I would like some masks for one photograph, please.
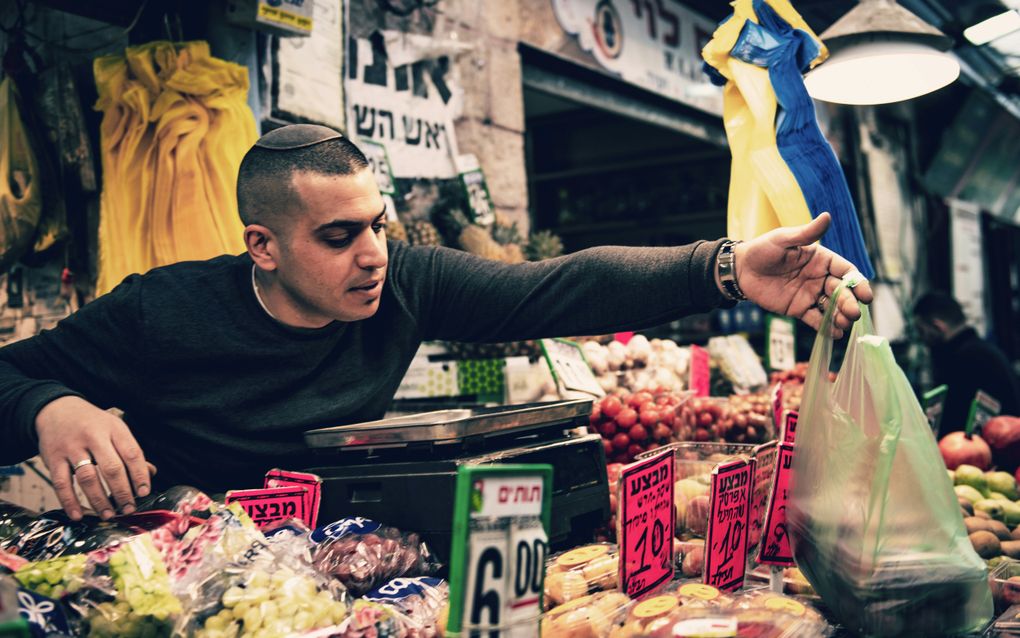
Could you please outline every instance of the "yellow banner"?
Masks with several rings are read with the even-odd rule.
[[[265,4],[259,4],[259,18],[286,26],[296,28],[310,32],[312,29],[312,19],[308,17],[302,16],[280,9],[271,7]]]

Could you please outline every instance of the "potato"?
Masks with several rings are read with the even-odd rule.
[[[999,538],[992,532],[983,530],[970,533],[969,538],[975,550],[980,557],[987,559],[1002,554],[1002,548]]]
[[[1009,540],[1001,543],[1001,552],[1008,557],[1015,559],[1020,559],[1020,540]]]

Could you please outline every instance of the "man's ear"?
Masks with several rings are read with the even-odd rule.
[[[944,336],[951,332],[951,328],[948,323],[938,318],[933,318],[931,321],[932,325]]]
[[[275,233],[267,227],[260,224],[250,224],[244,228],[244,238],[247,250],[252,259],[259,268],[266,271],[274,271],[278,266],[277,260],[279,255],[279,241]]]

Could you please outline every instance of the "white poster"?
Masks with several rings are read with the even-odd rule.
[[[348,111],[348,134],[360,140],[371,140],[386,147],[394,178],[449,178],[458,176],[454,158],[457,152],[453,122],[461,107],[461,92],[452,79],[453,65],[450,55],[444,54],[429,36],[407,35],[397,38],[378,33],[369,39],[355,38],[349,39],[346,84]]]
[[[962,306],[968,322],[982,336],[986,335],[987,328],[985,318],[984,295],[984,253],[982,245],[982,236],[980,210],[976,204],[952,199],[949,203],[951,214],[951,231],[952,277],[953,295]]]
[[[722,89],[711,84],[702,70],[701,50],[711,38],[716,26],[714,22],[695,13],[675,0],[552,0],[553,9],[560,24],[566,32],[576,36],[581,47],[592,54],[601,66],[631,83],[715,115],[722,115]]]
[[[278,79],[279,88],[276,108],[286,113],[339,129],[343,129],[342,41],[342,16],[340,0],[315,0],[312,33],[307,37],[278,37],[277,65],[279,70]]]

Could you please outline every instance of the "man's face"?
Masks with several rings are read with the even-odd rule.
[[[943,330],[939,327],[940,322],[937,320],[933,321],[921,316],[915,316],[915,321],[918,333],[924,343],[930,346],[938,345],[946,339]]]
[[[289,304],[305,325],[323,325],[334,320],[349,322],[369,318],[377,311],[386,275],[388,256],[385,233],[385,206],[371,171],[364,169],[353,175],[325,175],[308,172],[296,172],[291,181],[299,200],[287,228],[279,237],[280,253],[277,257],[277,280]]]

